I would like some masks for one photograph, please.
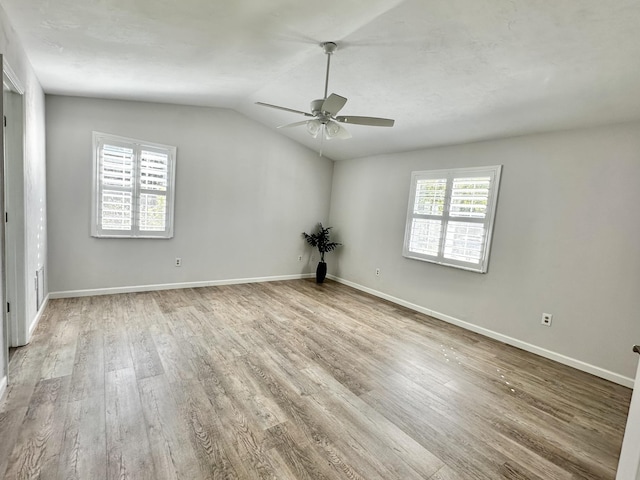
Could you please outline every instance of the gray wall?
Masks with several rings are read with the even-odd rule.
[[[637,360],[631,352],[632,343],[640,343],[640,224],[637,211],[640,204],[640,122],[594,129],[530,136],[339,162],[335,163],[330,221],[338,240],[345,244],[329,261],[332,273],[351,282],[504,335],[629,378],[633,377]],[[403,258],[402,249],[411,171],[489,165],[504,164],[488,274],[480,274]],[[539,325],[542,312],[554,314],[552,328]],[[375,277],[375,268],[381,268],[381,277]]]
[[[49,266],[52,292],[119,287],[293,275],[312,271],[301,232],[328,218],[333,162],[293,142],[231,110],[55,96],[46,96],[49,223]],[[127,239],[99,239],[90,237],[90,206],[92,155],[91,134],[93,130],[177,146],[175,214],[175,237],[169,240]],[[174,257],[182,257],[182,267],[174,267]],[[305,261],[299,263],[297,255],[304,255]]]
[[[33,281],[36,271],[47,262],[46,187],[45,148],[44,95],[18,37],[12,27],[4,10],[0,6],[0,51],[17,76],[24,89],[24,179],[24,233],[25,243],[23,264],[26,281],[24,286],[26,323],[23,327],[27,329],[37,317],[36,304],[36,293]]]

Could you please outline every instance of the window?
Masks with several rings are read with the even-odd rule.
[[[413,172],[412,176],[403,252],[405,257],[466,269],[483,273],[487,271],[489,252],[501,170],[501,166]]]
[[[92,236],[101,237],[151,238],[173,238],[173,209],[176,148],[143,141],[94,132],[93,137],[94,173],[94,183],[92,214]]]

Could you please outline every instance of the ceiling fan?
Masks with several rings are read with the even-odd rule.
[[[333,42],[325,42],[320,45],[327,56],[327,62],[325,82],[324,98],[313,100],[310,107],[311,113],[261,102],[256,102],[257,105],[273,108],[303,115],[313,119],[291,123],[277,128],[287,128],[306,125],[308,131],[315,139],[321,131],[324,138],[330,139],[334,138],[345,139],[351,138],[351,134],[340,123],[374,126],[390,127],[394,125],[394,120],[385,118],[358,116],[335,116],[346,105],[347,99],[334,93],[327,97],[330,62],[331,56],[337,49],[337,44]]]

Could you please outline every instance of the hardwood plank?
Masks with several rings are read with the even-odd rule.
[[[100,330],[83,330],[79,335],[77,344],[75,361],[71,378],[71,401],[81,400],[99,394],[104,395],[104,377],[103,332]]]
[[[304,374],[304,370],[311,365],[303,361],[294,361],[282,354],[280,349],[271,342],[271,339],[266,339],[259,333],[253,335],[249,341],[253,341],[259,339],[255,346],[252,355],[244,359],[244,363],[253,370],[255,370],[254,374],[258,373],[261,367],[265,367],[271,371],[276,371],[286,379],[286,383],[300,396],[304,396],[311,395],[321,387],[311,378]],[[255,365],[250,360],[254,357],[259,357]],[[270,345],[271,349],[264,348],[265,343]]]
[[[241,458],[242,463],[250,478],[277,478],[277,474],[266,453],[271,446],[269,442],[270,438],[253,420],[253,415],[246,411],[245,407],[235,396],[235,392],[226,389],[223,380],[229,370],[222,370],[214,376],[210,376],[202,381],[204,390],[214,406],[216,414],[220,421],[221,427],[220,431],[226,443],[234,454]]]
[[[373,455],[383,460],[386,465],[394,465],[394,470],[398,477],[408,478],[416,473],[422,478],[427,478],[431,476],[443,466],[443,462],[409,436],[403,431],[357,396],[353,394],[323,370],[317,367],[307,369],[306,373],[324,387],[311,396],[327,413],[336,417],[336,421],[341,422],[351,430],[359,432],[358,437],[362,439],[369,438],[366,450],[368,455]],[[384,438],[395,447],[391,450],[379,444],[378,438]],[[402,473],[407,466],[410,470],[406,473]]]
[[[32,340],[28,346],[17,348],[11,360],[9,376],[9,381],[4,399],[0,404],[0,412],[8,411],[16,408],[20,408],[29,404],[35,388],[41,377],[42,367],[49,347],[43,337]]]
[[[107,462],[105,444],[105,412],[104,395],[99,394],[77,401],[73,401],[68,403],[57,478],[64,478],[70,480],[80,480],[90,478],[105,478]]]
[[[188,433],[185,426],[176,414],[179,410],[171,394],[171,388],[164,375],[157,375],[138,380],[141,403],[149,439],[151,455],[154,465],[157,479],[171,478],[180,479],[192,479],[204,477],[189,439]]]
[[[325,416],[325,412],[307,397],[300,396],[277,371],[272,370],[263,365],[256,365],[245,359],[253,371],[255,379],[263,384],[269,390],[280,407],[300,433],[298,443],[306,442],[310,445],[337,471],[348,478],[361,478],[365,479],[384,478],[392,478],[384,467],[377,462],[373,465],[363,461],[358,452],[359,448],[357,444],[348,444],[348,439],[344,438],[344,430],[341,424],[332,417]]]
[[[448,466],[459,476],[464,479],[489,480],[500,478],[499,469],[501,464],[505,462],[507,458],[501,456],[488,445],[484,445],[469,435],[469,431],[447,421],[447,418],[432,410],[428,404],[420,408],[412,402],[400,397],[396,398],[390,393],[372,391],[361,397],[376,410],[383,411],[386,417]]]
[[[251,351],[261,352],[263,345],[268,344],[270,347],[270,352],[276,351],[280,355],[299,367],[311,365],[312,361],[308,357],[301,352],[305,345],[296,337],[285,339],[281,333],[282,325],[281,327],[282,320],[270,314],[266,314],[261,318],[254,321],[251,331],[245,335],[248,343],[252,344]],[[258,340],[257,336],[260,337],[258,343],[254,343]],[[295,318],[289,321],[295,322]]]
[[[105,368],[106,372],[133,367],[133,362],[130,349],[125,318],[124,314],[111,304],[108,313],[104,321],[104,354]]]
[[[217,417],[214,406],[198,381],[192,380],[172,385],[172,391],[180,412],[183,424],[188,425],[188,434],[200,467],[205,476],[203,478],[217,479],[221,478],[228,479],[235,479],[242,478],[235,469],[238,469],[242,475],[246,473],[242,465],[242,459],[234,450],[227,447],[224,440],[223,427]]]
[[[151,326],[151,336],[153,341],[164,372],[170,382],[178,382],[182,380],[193,380],[196,376],[195,368],[190,360],[188,353],[190,348],[190,344],[181,339],[176,337],[170,333],[163,333],[161,329],[155,329]]]
[[[492,429],[479,432],[486,439],[488,432],[494,432],[518,445],[523,450],[517,452],[520,462],[526,464],[534,471],[557,477],[563,475],[555,469],[550,471],[549,465],[560,467],[565,471],[564,475],[568,478],[570,473],[579,474],[584,478],[604,478],[614,475],[615,469],[608,472],[603,467],[612,456],[617,457],[620,447],[615,451],[602,447],[593,447],[591,443],[599,437],[590,430],[584,430],[570,420],[565,422],[559,421],[552,415],[542,416],[535,406],[522,401],[522,397],[514,395],[510,398],[487,395],[485,390],[467,384],[460,390],[461,382],[449,384],[443,394],[450,403],[453,396],[459,408],[465,408],[478,420],[487,424]],[[585,458],[579,459],[572,451],[579,439]],[[544,438],[544,443],[523,433],[532,430],[538,432],[538,437]],[[451,386],[462,394],[457,395],[451,390]],[[473,398],[473,402],[468,401]]]
[[[75,359],[76,348],[78,336],[78,329],[76,323],[67,319],[60,319],[56,324],[51,327],[51,332],[48,341],[48,351],[47,355],[43,361],[43,369],[41,373],[41,378],[48,379],[63,376],[71,375]]]
[[[76,322],[81,333],[85,333],[91,331],[101,331],[104,318],[107,313],[104,307],[109,300],[103,296],[89,296],[76,299],[76,305],[68,310],[68,315],[69,319]]]
[[[277,465],[281,465],[278,471],[284,470],[292,473],[292,478],[301,479],[323,479],[346,478],[335,467],[332,463],[328,462],[307,441],[301,440],[300,434],[295,434],[295,427],[287,422],[270,427],[269,431],[276,443],[272,450],[276,451],[278,455],[272,457]]]
[[[58,467],[59,455],[59,449],[62,442],[65,409],[69,391],[70,377],[58,377],[40,381],[37,385],[20,428],[20,433],[8,462],[4,478],[11,479],[54,478]]]
[[[359,369],[343,359],[341,354],[330,343],[317,341],[309,332],[305,331],[305,326],[296,326],[284,327],[272,321],[263,322],[264,330],[271,330],[273,335],[279,334],[282,339],[291,349],[304,356],[308,361],[320,365],[328,370],[344,385],[357,395],[364,393],[372,388],[368,377]],[[345,368],[348,364],[349,368]]]
[[[141,325],[137,324],[133,324],[128,327],[129,345],[133,360],[133,364],[136,374],[138,380],[163,374],[164,370],[153,339],[148,329]]]
[[[116,480],[155,479],[156,475],[151,457],[151,449],[147,433],[135,372],[132,367],[106,372],[105,403],[105,437],[107,461],[107,467],[106,478]]]
[[[445,465],[429,479],[431,480],[461,480],[465,478],[459,475],[447,465]]]
[[[4,474],[7,468],[9,457],[18,438],[25,415],[28,407],[24,407],[17,408],[0,412],[0,431],[2,434],[0,444],[0,478],[5,478]]]

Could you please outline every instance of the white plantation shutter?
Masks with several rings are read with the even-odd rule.
[[[146,232],[150,232],[165,231],[167,222],[167,204],[166,200],[167,194],[169,156],[165,153],[151,151],[145,149],[141,151],[140,162],[140,183],[139,220],[140,230]]]
[[[122,237],[171,238],[173,234],[173,197],[176,147],[167,146],[94,132],[94,182],[92,235],[99,237]]]
[[[407,257],[467,269],[484,273],[487,269],[491,237],[501,170],[501,166],[417,172],[413,171],[403,253]]]
[[[134,153],[133,149],[116,145],[103,144],[99,150],[100,164],[100,180],[101,188],[99,216],[101,229],[114,231],[121,230],[130,231],[132,227],[133,201]]]
[[[433,256],[438,255],[439,248],[441,240],[442,224],[441,220],[434,220],[419,218],[414,218],[411,225],[409,250],[416,253]]]
[[[414,213],[419,214],[423,214],[442,215],[444,208],[444,203],[446,191],[446,178],[442,179],[421,179],[417,180],[414,208]]]

